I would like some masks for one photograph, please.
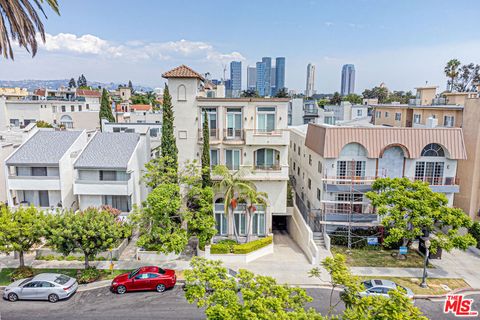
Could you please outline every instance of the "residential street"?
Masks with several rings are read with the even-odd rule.
[[[169,290],[164,293],[142,292],[119,295],[113,294],[106,288],[76,293],[71,299],[53,304],[45,301],[22,301],[11,303],[2,299],[0,303],[0,319],[4,320],[45,319],[51,320],[62,319],[96,319],[100,320],[106,319],[202,319],[204,314],[193,305],[189,305],[185,300],[181,287],[177,286],[173,290]],[[452,315],[447,316],[443,314],[443,301],[416,300],[415,304],[422,309],[430,319],[457,319]],[[330,290],[326,289],[312,288],[306,290],[315,300],[311,305],[324,314],[327,312]],[[480,310],[480,293],[469,297],[475,299],[473,310]],[[337,309],[338,313],[344,307],[340,305]],[[334,297],[338,300],[338,293],[334,292]]]

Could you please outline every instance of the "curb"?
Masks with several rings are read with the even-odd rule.
[[[414,295],[414,299],[426,299],[424,300],[433,299],[442,299],[446,298],[447,295],[458,294],[469,295],[473,294],[480,293],[480,289],[478,288],[460,288],[458,289],[453,290],[450,292],[445,294],[437,295]]]

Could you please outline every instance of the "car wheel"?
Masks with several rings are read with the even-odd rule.
[[[50,294],[48,297],[48,301],[52,303],[56,303],[59,299],[58,295],[54,294]]]
[[[156,287],[156,291],[159,292],[163,292],[167,289],[166,288],[164,284],[158,284]]]
[[[14,302],[18,300],[18,295],[14,293],[10,293],[9,295],[8,293],[8,300],[12,302]]]
[[[119,294],[123,294],[127,292],[125,291],[127,291],[125,286],[121,285],[117,287],[116,292]]]

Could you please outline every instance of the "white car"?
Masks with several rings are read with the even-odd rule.
[[[388,294],[390,290],[394,290],[398,288],[404,291],[408,298],[413,299],[414,295],[413,291],[409,288],[403,287],[393,282],[388,280],[373,279],[371,280],[367,280],[361,283],[365,286],[365,291],[360,292],[360,296],[364,297],[365,296],[376,295],[388,297],[390,296]]]

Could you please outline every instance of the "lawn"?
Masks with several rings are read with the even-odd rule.
[[[34,269],[34,274],[45,273],[59,273],[67,275],[71,277],[77,277],[77,269]],[[16,269],[10,268],[5,268],[0,271],[0,286],[4,286],[9,284],[13,281],[10,280],[10,274]],[[101,276],[100,280],[105,280],[112,279],[116,276],[123,273],[129,272],[132,270],[114,270],[111,272],[108,270],[101,270]]]
[[[445,286],[452,290],[461,288],[465,288],[470,287],[463,279],[443,278],[427,278],[427,282],[428,288],[423,288],[418,285],[422,282],[420,278],[394,277],[363,277],[362,275],[361,280],[376,279],[391,280],[399,285],[410,288],[415,294],[424,295],[437,295],[444,294],[450,292]]]
[[[423,268],[424,259],[416,250],[408,250],[407,259],[403,260],[395,259],[397,258],[391,256],[392,253],[399,252],[396,250],[383,250],[379,248],[350,249],[350,254],[346,252],[348,248],[339,246],[332,246],[331,250],[333,254],[340,253],[345,255],[347,259],[347,265],[351,267],[388,267],[411,268]],[[428,264],[430,268],[434,267],[430,264]]]

